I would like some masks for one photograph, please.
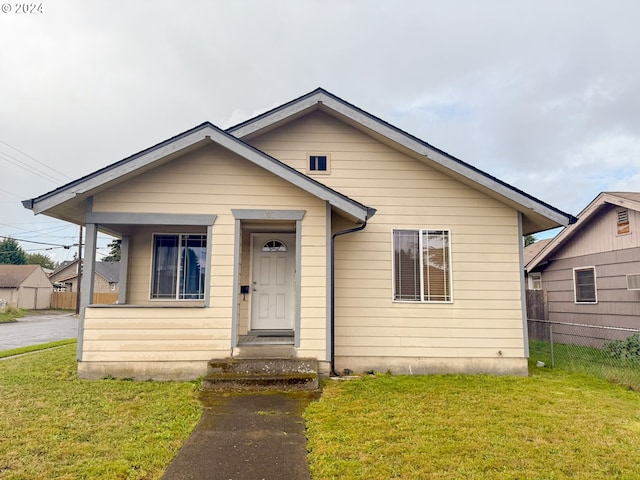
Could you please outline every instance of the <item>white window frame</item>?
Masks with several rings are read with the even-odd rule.
[[[202,298],[180,298],[180,274],[176,275],[176,292],[175,296],[171,298],[163,297],[159,298],[154,296],[153,288],[156,262],[155,251],[156,238],[159,236],[178,236],[178,249],[181,246],[183,237],[190,236],[202,236],[205,240],[205,253],[208,246],[209,239],[207,233],[201,232],[157,232],[152,234],[151,249],[151,268],[149,282],[149,300],[155,302],[204,302],[207,294],[207,290],[206,279],[202,285]],[[209,268],[205,260],[205,279],[209,273]],[[180,263],[177,267],[178,274],[180,271]],[[178,256],[178,263],[180,260],[180,256]]]
[[[529,290],[542,290],[542,286],[541,273],[539,272],[528,273]],[[536,284],[538,284],[539,288],[535,288]]]
[[[595,266],[587,266],[585,267],[578,267],[574,268],[572,273],[573,277],[574,295],[574,303],[579,305],[590,304],[598,304],[597,289],[597,277],[596,270]],[[594,301],[578,301],[578,295],[577,272],[582,271],[587,271],[590,270],[593,272],[594,297]]]
[[[391,273],[392,291],[392,301],[395,303],[409,303],[440,304],[452,304],[454,300],[454,296],[452,276],[452,270],[451,229],[445,228],[396,228],[391,231],[391,245],[392,267]],[[408,300],[396,298],[396,270],[394,234],[400,231],[412,231],[418,233],[420,258],[420,300]],[[435,300],[425,299],[425,295],[423,249],[423,234],[435,233],[433,232],[445,232],[447,237],[447,250],[449,254],[447,261],[448,284],[449,300]]]

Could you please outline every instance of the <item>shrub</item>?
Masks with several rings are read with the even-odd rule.
[[[0,322],[10,322],[15,321],[16,318],[22,318],[25,314],[25,310],[16,307],[11,305],[6,305],[2,308],[0,308]]]
[[[615,359],[627,359],[640,361],[640,334],[635,333],[624,340],[615,340],[605,343],[604,350]]]

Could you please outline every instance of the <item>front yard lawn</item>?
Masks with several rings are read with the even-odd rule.
[[[321,400],[310,405],[306,411],[310,468],[314,480],[345,479],[563,479],[640,478],[640,394],[588,375],[544,368],[534,370],[530,378],[454,375],[418,377],[379,375],[346,382],[327,381]],[[76,377],[75,345],[64,346],[0,362],[0,480],[42,478],[73,479],[159,479],[198,421],[202,408],[198,400],[197,382],[138,382],[119,380],[82,381]]]
[[[541,369],[528,378],[454,375],[413,377],[381,375],[347,382],[329,382],[319,402],[310,405],[306,412],[312,477],[316,480],[341,479],[567,479],[640,478],[640,394],[583,374]]]
[[[0,361],[0,479],[158,479],[195,426],[202,411],[197,396],[196,383],[178,382],[138,382],[118,380],[83,381],[76,378],[75,343],[40,352]]]

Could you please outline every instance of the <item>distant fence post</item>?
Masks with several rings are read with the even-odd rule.
[[[553,324],[551,323],[550,322],[549,327],[550,342],[551,362],[551,368],[554,368],[554,351],[553,332]]]

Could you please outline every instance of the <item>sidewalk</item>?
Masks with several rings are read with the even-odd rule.
[[[301,416],[306,405],[318,397],[318,393],[296,393],[237,393],[225,395],[217,393],[203,393],[204,412],[200,421],[185,444],[164,474],[163,480],[254,480],[306,480],[310,478],[306,456],[307,452],[304,421]]]

